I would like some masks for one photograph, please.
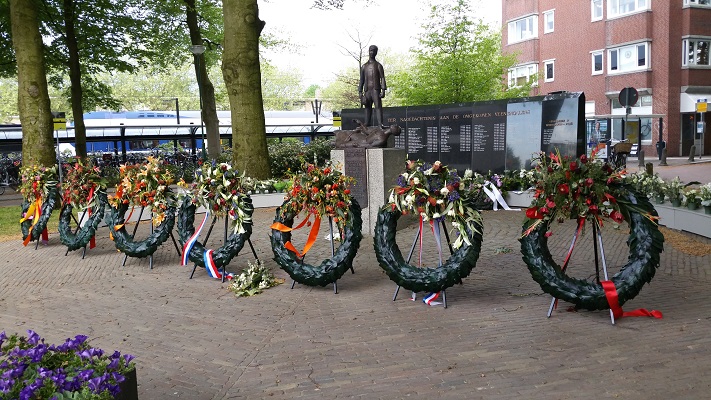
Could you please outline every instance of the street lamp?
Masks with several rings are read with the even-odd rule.
[[[315,115],[315,122],[318,123],[319,113],[320,115],[322,103],[318,98],[321,97],[320,94],[320,89],[317,89],[315,93],[315,97],[313,101],[311,101],[311,104],[312,110]]]
[[[205,52],[206,48],[204,45],[191,45],[190,49],[194,56],[197,69],[198,81],[199,96],[200,110],[200,124],[202,143],[202,158],[206,160],[205,136],[204,132],[203,113],[202,86],[202,69],[200,63],[201,55]]]
[[[168,103],[174,101],[175,103],[176,117],[176,121],[178,125],[180,124],[179,107],[179,100],[176,96],[175,98],[171,98],[165,99],[163,101],[164,103]]]

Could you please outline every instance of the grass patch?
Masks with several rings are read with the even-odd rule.
[[[0,207],[0,241],[17,240],[21,240],[22,236],[19,222],[21,217],[21,206],[12,206]],[[51,233],[58,232],[59,208],[52,213],[46,229]]]

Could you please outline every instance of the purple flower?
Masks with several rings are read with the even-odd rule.
[[[100,393],[103,389],[103,385],[106,379],[104,375],[99,377],[93,378],[89,380],[88,381],[88,386],[91,391],[95,393]]]
[[[41,337],[35,332],[31,330],[26,331],[28,332],[29,338],[28,336],[27,341],[30,345],[34,345],[38,344],[41,339]]]

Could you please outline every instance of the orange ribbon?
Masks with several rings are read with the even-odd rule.
[[[124,227],[126,223],[130,220],[131,217],[133,212],[134,212],[135,207],[134,205],[131,209],[131,210],[128,217],[124,219],[124,223],[117,225],[115,225],[113,231],[117,231]],[[114,238],[111,229],[110,231],[110,238],[113,242]]]
[[[301,252],[299,252],[289,239],[284,245],[286,249],[296,254],[298,258],[303,258],[313,245],[317,239],[321,220],[320,216],[316,215],[305,245]],[[307,223],[311,215],[310,213],[297,227],[291,228],[279,222],[273,223],[270,228],[282,232],[290,232],[294,230],[302,228]]]
[[[656,310],[649,311],[645,309],[639,309],[628,312],[624,312],[619,304],[618,294],[615,286],[612,281],[602,281],[601,283],[603,288],[611,310],[615,319],[618,319],[622,317],[636,317],[640,316],[653,317],[658,319],[662,319],[662,314],[660,311]]]
[[[25,215],[20,221],[21,223],[29,219],[32,219],[32,224],[29,229],[27,236],[23,242],[23,246],[27,246],[31,240],[32,234],[33,229],[37,223],[41,214],[42,202],[40,197],[38,197],[35,202],[35,203],[31,205]],[[46,231],[46,228],[44,233],[43,231],[43,238]]]

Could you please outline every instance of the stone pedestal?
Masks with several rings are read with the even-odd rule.
[[[387,198],[399,175],[404,169],[404,165],[407,155],[406,150],[393,148],[376,148],[374,149],[365,149],[365,155],[363,163],[357,162],[357,155],[345,154],[352,149],[338,149],[331,151],[331,159],[334,164],[340,164],[345,175],[356,178],[356,186],[364,185],[367,201],[356,197],[362,207],[363,229],[363,234],[373,236],[378,210],[387,202]],[[352,192],[364,193],[359,189]],[[364,149],[353,149],[362,152]]]

